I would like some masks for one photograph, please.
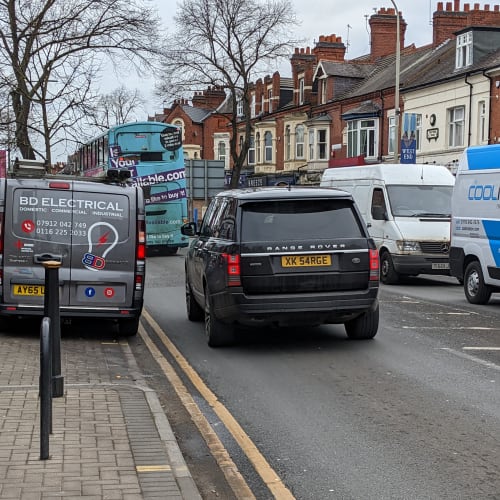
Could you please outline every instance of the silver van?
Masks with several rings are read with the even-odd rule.
[[[117,179],[104,181],[85,180],[72,177],[48,176],[25,176],[18,174],[0,180],[0,224],[1,229],[0,268],[0,319],[44,315],[44,301],[45,269],[41,263],[47,256],[62,263],[58,271],[60,318],[98,318],[117,321],[120,335],[136,335],[143,304],[145,269],[145,239],[144,204],[142,190]]]

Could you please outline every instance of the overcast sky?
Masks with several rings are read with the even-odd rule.
[[[350,2],[346,0],[290,0],[300,24],[297,29],[296,38],[307,40],[303,45],[312,47],[320,35],[326,35],[335,34],[342,37],[344,43],[349,43],[347,58],[354,58],[369,52],[368,18],[381,8],[390,8],[394,6],[391,0],[358,0]],[[394,0],[408,26],[405,37],[406,44],[415,43],[418,47],[432,42],[432,29],[431,24],[432,14],[436,9],[438,0]],[[153,0],[152,3],[156,6],[167,26],[172,23],[173,16],[179,4],[176,0]],[[463,7],[464,0],[460,0]]]
[[[329,35],[334,34],[341,37],[347,48],[346,58],[351,59],[369,53],[369,29],[368,20],[370,16],[381,8],[388,8],[393,7],[391,0],[360,0],[349,2],[349,0],[290,0],[300,24],[294,37],[305,41],[300,47],[309,47],[313,48],[320,35]],[[405,36],[405,46],[413,43],[418,47],[432,42],[432,28],[431,24],[432,14],[436,9],[438,0],[395,0],[396,5],[407,24],[407,28]],[[168,31],[172,33],[175,29],[173,23],[173,17],[179,4],[178,0],[152,0],[152,4],[156,6]],[[149,115],[159,110],[158,103],[146,96],[148,103],[147,110]],[[290,66],[285,64],[283,69],[279,69],[285,77],[291,76]],[[147,93],[145,86],[141,84],[141,91]],[[460,0],[463,7],[464,0]]]

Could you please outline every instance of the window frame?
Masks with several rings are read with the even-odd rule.
[[[447,113],[448,125],[447,130],[448,128],[448,147],[453,148],[458,148],[464,146],[465,136],[465,119],[466,111],[464,105],[462,105],[448,108]],[[458,111],[462,111],[462,117],[458,119],[456,115]],[[459,138],[457,132],[460,136]]]

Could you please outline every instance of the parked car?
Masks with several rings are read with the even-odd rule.
[[[370,237],[352,196],[344,191],[326,188],[295,187],[283,187],[231,190],[219,193],[210,203],[198,230],[194,221],[184,225],[180,231],[192,238],[185,260],[187,316],[192,321],[204,321],[208,344],[213,347],[232,344],[236,326],[282,326],[315,325],[327,323],[343,323],[349,339],[371,339],[377,334],[379,318],[378,292],[379,286],[379,256],[374,242]]]

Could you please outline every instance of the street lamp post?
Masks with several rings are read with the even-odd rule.
[[[396,60],[395,67],[396,65],[395,73],[395,97],[394,95],[395,103],[395,133],[394,156],[394,163],[398,163],[399,156],[400,134],[400,117],[399,98],[400,76],[400,20],[399,11],[397,6],[394,0],[391,0],[396,12],[397,19],[396,24],[397,31],[396,36]]]

